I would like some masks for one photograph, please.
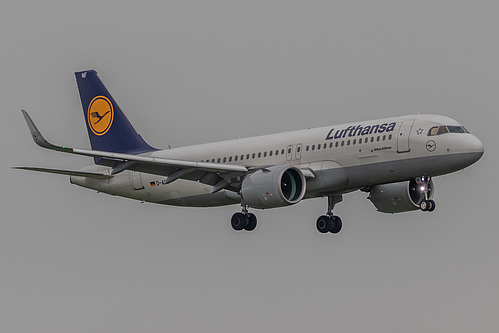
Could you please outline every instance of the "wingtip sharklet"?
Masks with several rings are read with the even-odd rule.
[[[21,109],[21,111],[24,117],[28,127],[31,135],[35,143],[39,146],[48,149],[60,151],[72,151],[72,149],[71,148],[67,148],[63,146],[57,146],[50,143],[45,139],[31,118],[27,112],[23,109]]]

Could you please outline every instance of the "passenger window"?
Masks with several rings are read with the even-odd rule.
[[[221,161],[221,159],[219,157],[217,160],[217,163],[220,163]]]
[[[252,156],[253,160],[256,156],[256,153],[253,153]]]
[[[281,149],[281,154],[284,155],[285,151],[284,149]]]
[[[356,139],[353,140],[353,145],[357,144],[356,143]]]
[[[267,152],[265,151],[263,156],[266,157],[267,156]]]
[[[318,150],[322,149],[321,148],[321,144],[318,144],[317,147]]]
[[[261,152],[258,153],[258,158],[262,157],[261,156]]]
[[[279,151],[280,150],[276,149],[275,154],[276,156],[279,155]]]
[[[380,140],[380,136],[377,136],[377,142],[381,141]]]
[[[224,164],[226,162],[227,158],[225,156],[223,159]]]
[[[333,147],[333,143],[331,142],[329,146],[329,148],[332,148]]]
[[[339,142],[337,141],[336,140],[335,147],[338,147],[339,146]]]
[[[323,146],[324,149],[328,148],[327,147],[327,143],[324,143]]]
[[[371,137],[371,143],[374,142],[374,137]]]
[[[344,146],[345,142],[346,141],[342,141],[341,144],[342,148]]]
[[[246,157],[246,159],[250,159],[250,154],[247,154]]]
[[[232,156],[229,157],[229,162],[233,161],[232,160]]]
[[[350,144],[350,140],[347,140],[347,146],[351,145]]]
[[[241,162],[244,158],[244,155],[241,155],[240,158]]]
[[[269,156],[272,156],[273,155],[273,151],[272,150],[269,152]]]
[[[309,151],[309,146],[307,144],[306,149],[306,151]]]
[[[387,140],[386,139],[386,135],[383,135],[383,141]]]
[[[388,138],[389,138],[390,141],[392,138],[392,134],[390,134]]]

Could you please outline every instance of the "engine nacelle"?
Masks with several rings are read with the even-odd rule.
[[[253,208],[257,208],[261,209],[281,207],[291,205],[299,202],[304,197],[306,188],[306,181],[302,172],[297,167],[278,165],[259,170],[249,175],[243,180],[241,188],[241,194],[246,204]]]
[[[411,180],[403,182],[372,186],[369,197],[368,198],[380,212],[389,213],[396,213],[410,211],[420,209],[420,204],[425,198],[425,192],[427,192],[428,200],[433,198],[433,191],[434,185],[432,179],[428,182],[426,187],[415,180]]]

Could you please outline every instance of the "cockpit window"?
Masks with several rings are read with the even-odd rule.
[[[432,136],[439,135],[447,133],[469,133],[469,131],[463,126],[439,126],[437,127],[433,127],[429,130],[428,135],[428,136]]]
[[[438,130],[437,135],[441,135],[449,132],[446,126],[440,126]]]
[[[447,126],[450,133],[469,133],[465,127],[461,126]]]

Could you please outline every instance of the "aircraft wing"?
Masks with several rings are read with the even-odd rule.
[[[93,178],[109,178],[125,170],[131,170],[164,176],[166,176],[165,184],[181,179],[196,181],[213,186],[212,193],[215,193],[223,189],[239,190],[245,176],[259,169],[265,169],[265,167],[248,166],[238,165],[203,162],[163,158],[146,155],[139,155],[92,150],[88,150],[54,145],[46,140],[36,126],[26,111],[22,110],[23,115],[26,121],[32,137],[37,145],[47,149],[73,154],[92,157],[101,159],[96,163],[113,168],[110,174],[105,174],[30,167],[16,167],[20,169],[70,175]],[[307,168],[301,170],[306,178],[315,178],[313,171]]]
[[[242,176],[252,171],[249,167],[238,165],[225,164],[190,161],[155,157],[144,155],[138,155],[92,150],[88,150],[54,145],[46,140],[36,126],[26,111],[22,110],[23,115],[26,121],[33,139],[37,145],[44,148],[61,152],[103,159],[100,164],[112,167],[113,169],[110,176],[128,169],[140,171],[160,175],[167,176],[167,182],[171,182],[180,178],[199,181],[214,186],[213,192],[215,192],[230,186],[237,188],[242,180]],[[63,174],[72,174],[76,175],[77,172],[52,169],[48,169],[27,167],[18,167],[29,170]],[[81,176],[88,177],[96,177],[98,176],[86,173],[81,173]],[[237,183],[231,180],[237,178]]]

